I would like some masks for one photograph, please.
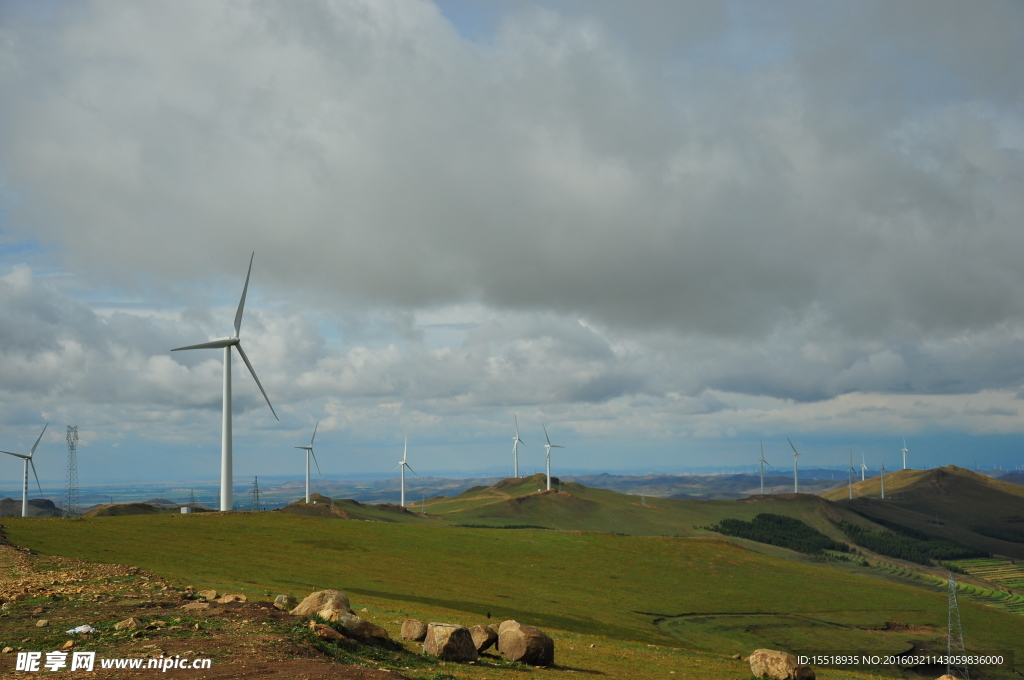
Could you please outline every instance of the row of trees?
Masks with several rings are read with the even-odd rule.
[[[1010,542],[1020,543],[1024,543],[1024,529],[1004,527],[996,527],[977,525],[969,528],[974,532],[987,537]]]
[[[872,518],[876,522],[886,527],[890,531],[873,531],[854,523],[841,521],[835,525],[854,543],[875,553],[924,565],[930,565],[933,560],[951,560],[975,557],[988,557],[989,553],[977,549],[951,540],[933,536],[910,528]]]
[[[750,522],[737,519],[724,519],[717,524],[704,529],[723,534],[790,549],[808,554],[818,554],[825,550],[844,552],[848,551],[848,547],[843,543],[834,540],[798,519],[769,513],[760,513]]]

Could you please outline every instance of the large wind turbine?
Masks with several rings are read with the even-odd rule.
[[[407,468],[416,475],[419,476],[411,467],[407,462],[407,435],[405,441],[405,445],[403,453],[403,458],[396,468],[397,469],[401,469],[401,506],[405,507],[405,469]]]
[[[224,349],[222,427],[221,489],[220,498],[220,511],[229,511],[233,509],[232,434],[231,387],[231,347],[236,349],[246,365],[275,417],[279,420],[257,376],[240,343],[239,333],[254,254],[253,252],[234,322],[234,332],[232,336],[194,345],[176,348],[170,351],[201,349]]]
[[[761,443],[761,456],[759,460],[760,468],[760,495],[764,495],[764,485],[763,481],[764,475],[764,465],[768,465],[770,467],[774,467],[764,459],[763,450],[763,440]]]
[[[905,437],[903,439],[903,449],[901,450],[903,455],[903,470],[907,469],[906,454],[909,452],[906,446]]]
[[[853,464],[853,452],[851,448],[850,457],[850,465],[848,470],[849,482],[849,497],[852,501],[853,497],[853,477],[855,473],[855,468]]]
[[[28,517],[28,469],[31,464],[33,473],[37,481],[37,486],[42,496],[41,487],[36,469],[34,465],[33,457],[37,447],[49,423],[46,423],[42,431],[36,441],[33,445],[28,455],[5,451],[0,451],[1,452],[23,459],[24,463],[23,488],[22,517]]]
[[[518,445],[521,444],[526,445],[520,438],[518,428],[517,417],[514,415],[516,433],[513,442],[514,466],[514,476],[517,480],[519,478],[518,471]]]
[[[798,456],[803,454],[799,453],[789,438],[787,436],[787,440],[790,444],[793,451],[794,461],[794,493],[798,493]]]
[[[297,446],[293,448],[305,450],[306,454],[305,503],[310,504],[310,468],[309,464],[311,455],[318,471],[321,475],[315,456],[313,449],[313,444],[318,426],[318,421],[317,421],[309,446]]]
[[[866,480],[865,479],[865,475],[867,468],[863,452],[862,453],[862,463],[861,467],[862,481]]]
[[[564,448],[563,446],[551,444],[550,439],[546,431],[546,427],[542,424],[547,442],[545,446],[546,452],[547,478],[547,490],[551,490],[550,458],[551,448]]]

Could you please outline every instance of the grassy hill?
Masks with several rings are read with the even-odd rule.
[[[868,518],[876,518],[977,547],[991,553],[1024,560],[1024,535],[1021,541],[1001,540],[992,535],[1014,536],[1016,532],[1024,532],[1024,487],[988,477],[960,467],[948,466],[927,470],[901,470],[885,475],[886,501],[880,500],[880,478],[854,483],[854,499],[849,501],[846,487],[823,494],[823,498],[834,501],[837,507],[854,511]]]
[[[444,610],[455,616],[514,618],[555,630],[686,648],[704,652],[748,654],[754,647],[765,646],[795,650],[856,648],[884,652],[945,649],[946,595],[753,552],[720,539],[624,536],[596,533],[535,530],[501,531],[425,523],[341,522],[314,517],[270,512],[190,515],[153,515],[95,518],[76,521],[14,519],[4,522],[10,541],[45,554],[70,555],[96,561],[127,563],[194,585],[259,596],[266,592],[304,593],[333,586],[390,611]],[[994,648],[1024,653],[1024,618],[964,601],[961,605],[965,634]]]
[[[432,521],[408,509],[396,504],[366,504],[350,499],[332,499],[319,494],[310,494],[311,503],[295,502],[274,511],[286,514],[336,519],[388,522],[402,522],[421,523]]]
[[[626,495],[610,490],[587,487],[573,482],[554,483],[551,491],[544,490],[546,482],[543,474],[517,479],[509,478],[489,487],[475,487],[451,498],[441,497],[426,500],[430,516],[438,515],[451,524],[487,527],[525,526],[564,530],[593,531],[640,536],[710,536],[714,534],[701,528],[726,519],[750,520],[761,512],[780,514],[800,519],[833,538],[841,539],[842,535],[831,522],[843,520],[866,523],[862,517],[811,494],[784,494],[776,496],[756,496],[741,500],[710,500],[647,498],[642,502],[639,496]]]

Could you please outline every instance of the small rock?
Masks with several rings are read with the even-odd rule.
[[[132,630],[144,627],[145,624],[139,619],[134,617],[130,617],[115,624],[115,630]]]
[[[738,660],[742,659],[742,656],[739,654],[733,654],[731,658]]]
[[[479,654],[496,644],[498,640],[498,634],[491,628],[487,626],[477,625],[469,629],[475,648]]]
[[[408,619],[403,622],[401,630],[401,635],[403,639],[421,642],[424,640],[427,632],[427,625],[422,621],[414,619]]]
[[[49,621],[46,619],[41,619],[36,622],[36,627],[46,627],[49,625]]]
[[[429,623],[425,639],[423,653],[451,661],[465,662],[478,660],[478,654],[468,627],[458,625],[439,623]]]
[[[215,600],[218,603],[225,604],[229,603],[238,602],[246,602],[248,598],[244,595],[240,594],[234,594],[226,593],[221,597]]]
[[[346,639],[345,636],[340,633],[329,626],[311,621],[311,629],[318,638],[330,640],[342,640]]]
[[[507,620],[500,625],[498,635],[498,651],[504,658],[514,661],[518,661],[536,666],[549,666],[554,664],[554,643],[552,639],[537,628],[525,625],[513,620]]]
[[[32,613],[36,615],[41,614],[45,611],[43,607],[38,607],[34,609],[33,609]]]
[[[206,590],[198,592],[198,596],[203,598],[209,601],[216,600],[218,596],[218,592],[215,590]]]
[[[209,602],[194,601],[187,604],[183,605],[178,608],[183,609],[194,610],[203,609],[207,609],[211,607]]]
[[[273,605],[276,609],[282,610],[286,610],[294,608],[298,602],[295,597],[291,595],[280,594],[275,597]]]
[[[15,650],[14,649],[13,647],[7,646],[0,650],[0,653],[7,654],[11,653]]]
[[[62,645],[61,650],[69,650],[75,647],[75,641],[71,640],[68,640]]]

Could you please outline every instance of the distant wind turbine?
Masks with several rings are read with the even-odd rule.
[[[546,427],[542,424],[547,442],[545,446],[546,452],[547,474],[547,490],[551,490],[550,456],[552,448],[564,448],[563,446],[551,444],[550,439],[546,431]]]
[[[881,499],[885,500],[884,487],[884,472],[885,474],[884,460],[880,468],[880,472],[881,478],[880,477],[881,489]]]
[[[419,476],[411,467],[407,462],[407,435],[405,441],[405,445],[403,453],[403,458],[396,468],[397,469],[401,469],[401,506],[405,507],[405,469],[407,468],[416,475]]]
[[[760,495],[764,495],[764,467],[766,464],[770,467],[774,467],[764,459],[763,444],[763,440],[761,443],[761,456],[759,460],[760,468]]]
[[[867,468],[863,452],[862,453],[862,463],[861,467],[862,481],[865,481],[865,475]]]
[[[201,349],[224,349],[223,378],[222,436],[220,511],[229,511],[233,509],[232,432],[231,387],[231,347],[235,348],[243,360],[264,397],[275,418],[279,420],[255,372],[240,343],[239,333],[254,254],[253,252],[234,322],[234,332],[232,336],[194,345],[176,348],[170,351]]]
[[[906,454],[909,452],[906,446],[905,437],[903,439],[903,447],[902,451],[903,457],[903,469],[906,470],[907,468]]]
[[[798,493],[798,456],[803,454],[799,453],[789,438],[787,436],[787,440],[790,444],[793,451],[794,461],[794,493]]]
[[[855,473],[855,469],[853,463],[853,452],[851,448],[850,457],[850,465],[848,470],[849,476],[849,497],[852,501],[853,497],[853,477]]]
[[[46,423],[42,431],[36,441],[31,448],[28,455],[7,451],[0,451],[2,452],[24,460],[22,513],[22,517],[28,517],[28,469],[31,464],[33,474],[37,481],[37,486],[42,496],[41,487],[36,469],[34,465],[33,457],[37,447],[49,423]]]
[[[306,452],[305,503],[310,504],[310,468],[309,464],[311,455],[318,471],[322,475],[318,466],[313,448],[313,444],[318,426],[318,422],[317,420],[309,446],[297,446],[293,448],[305,450]]]
[[[514,468],[514,476],[517,480],[519,478],[518,471],[518,445],[521,444],[526,445],[520,438],[518,428],[517,417],[514,415],[515,423],[515,436],[513,440]]]

